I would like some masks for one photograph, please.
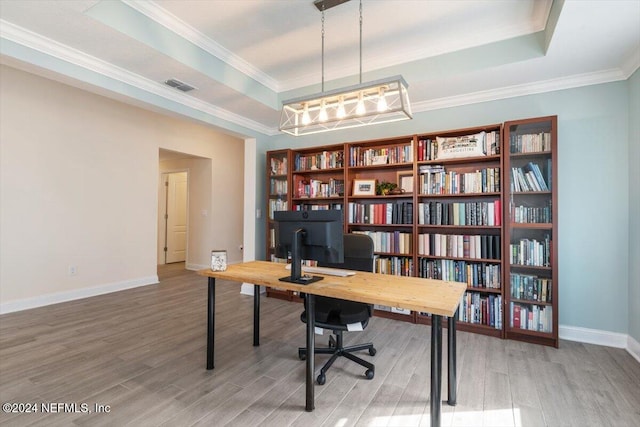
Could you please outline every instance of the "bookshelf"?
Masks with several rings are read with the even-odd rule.
[[[385,183],[395,184],[400,188],[401,177],[408,177],[413,185],[415,146],[414,136],[346,144],[348,168],[346,175],[347,209],[345,219],[347,232],[370,235],[374,243],[374,272],[384,274],[413,276],[415,259],[413,235],[413,191],[407,191],[397,194],[382,194],[380,184]],[[415,319],[410,311],[392,307],[375,305],[375,315],[411,321]],[[368,194],[361,188],[364,182],[365,188],[371,182],[375,183]]]
[[[404,275],[467,282],[467,289],[458,313],[458,326],[460,330],[554,346],[558,345],[557,264],[557,189],[556,170],[557,120],[555,116],[514,121],[463,129],[299,149],[267,152],[268,178],[268,204],[275,200],[292,210],[315,209],[343,209],[345,221],[345,232],[366,234],[372,237],[375,250],[375,271],[382,274]],[[375,306],[374,315],[416,323],[431,323],[428,314],[404,311],[393,307]],[[270,216],[267,229],[267,259],[273,258],[273,225]],[[281,163],[286,157],[289,168],[283,173],[273,174],[272,159]],[[523,323],[514,322],[514,314],[531,318],[529,325],[540,324],[540,328],[522,328]],[[287,292],[268,291],[268,296],[294,300],[296,296]],[[272,180],[286,181],[284,195],[273,191]],[[385,195],[380,193],[382,183],[394,184],[399,188]],[[538,147],[535,138],[544,138],[546,145]]]
[[[538,118],[506,122],[504,126],[505,150],[505,200],[509,203],[505,215],[505,241],[504,250],[506,254],[504,281],[505,285],[505,336],[509,338],[558,347],[558,280],[557,179],[557,116]]]
[[[286,259],[280,259],[275,256],[275,246],[274,215],[275,211],[289,210],[291,206],[291,151],[287,149],[283,150],[267,151],[266,156],[267,210],[266,245],[266,259],[273,262],[279,262],[286,263]],[[292,300],[292,294],[288,291],[282,289],[272,288],[266,288],[267,296],[288,300]]]
[[[502,184],[501,125],[497,124],[483,127],[465,129],[418,136],[417,171],[417,219],[416,234],[418,250],[416,276],[466,282],[467,288],[458,312],[458,329],[499,337],[503,337],[503,317],[502,196]],[[469,145],[469,152],[462,157],[438,155],[438,148],[448,144],[462,146]],[[429,323],[429,315],[416,312],[416,322]]]
[[[310,210],[343,209],[344,205],[344,144],[339,145],[327,146],[305,150],[292,151],[293,166],[292,179],[293,186],[292,210]]]

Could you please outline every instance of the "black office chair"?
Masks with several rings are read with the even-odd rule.
[[[345,347],[343,343],[343,331],[348,330],[346,325],[361,322],[363,330],[367,326],[373,310],[372,305],[368,304],[320,296],[315,296],[315,326],[325,329],[332,330],[336,338],[330,335],[328,348],[315,348],[315,354],[332,354],[331,358],[326,362],[317,378],[317,383],[322,386],[326,380],[326,372],[339,356],[343,356],[367,368],[365,375],[368,380],[374,377],[375,369],[374,365],[350,353],[367,349],[370,355],[373,356],[377,353],[372,343],[349,346]],[[373,263],[374,245],[372,239],[368,236],[360,234],[344,234],[344,263],[335,264],[329,263],[319,264],[319,266],[371,272],[373,271]],[[306,360],[306,348],[299,348],[299,359]],[[301,315],[301,320],[306,323],[306,310]]]

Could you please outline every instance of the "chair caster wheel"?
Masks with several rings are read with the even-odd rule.
[[[302,360],[306,360],[306,352],[299,350],[298,355],[299,359]]]
[[[317,383],[320,385],[324,385],[326,381],[326,376],[324,374],[320,374],[317,378]]]
[[[377,352],[375,348],[371,347],[369,350],[370,357],[371,356],[375,356],[376,352]]]
[[[367,371],[365,373],[366,378],[369,380],[373,379],[374,377],[374,370],[370,369],[367,369]]]

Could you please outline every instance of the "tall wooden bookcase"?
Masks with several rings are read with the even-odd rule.
[[[374,268],[375,273],[409,276],[413,276],[415,256],[413,241],[413,192],[408,193],[381,195],[375,184],[388,183],[397,184],[398,177],[405,176],[413,177],[414,170],[415,138],[410,136],[397,138],[347,144],[346,148],[348,163],[346,175],[347,210],[345,216],[347,232],[365,234],[370,236],[374,242],[375,263]],[[413,321],[414,317],[413,312],[397,308],[375,305],[375,315]]]
[[[417,181],[417,227],[418,255],[417,276],[466,282],[468,287],[458,311],[458,323],[461,330],[468,330],[498,337],[503,337],[503,281],[502,277],[503,261],[501,246],[503,237],[502,222],[502,184],[501,125],[496,124],[483,127],[458,130],[418,136]],[[466,157],[441,158],[436,152],[438,146],[448,142],[461,144],[473,139],[484,142],[484,152]],[[417,312],[417,322],[428,322],[428,316]]]
[[[287,149],[283,150],[269,151],[266,156],[267,210],[266,242],[267,246],[266,257],[268,261],[286,263],[287,259],[281,259],[276,256],[275,249],[274,211],[285,211],[291,209],[291,151]],[[283,299],[292,300],[292,294],[285,290],[274,288],[267,288],[267,296],[274,297],[278,297]]]
[[[267,152],[267,202],[269,206],[267,233],[267,259],[285,262],[274,258],[272,211],[276,210],[339,209],[344,210],[345,232],[368,234],[374,241],[376,273],[426,277],[466,282],[468,287],[458,313],[459,329],[497,337],[516,339],[554,346],[558,345],[558,306],[556,198],[557,194],[557,118],[553,116],[433,133],[297,149]],[[417,323],[430,323],[429,314],[412,312],[392,307],[376,306],[375,315]],[[475,154],[460,156],[442,154],[447,143],[469,148]],[[385,196],[376,191],[376,184],[395,183],[400,189]],[[516,187],[516,179],[535,186],[533,180],[536,171],[548,187]],[[266,295],[291,300],[296,295],[271,288]],[[537,138],[546,142],[540,148],[532,142]],[[285,159],[287,163],[286,171],[277,168]]]
[[[558,347],[558,273],[557,178],[557,116],[537,118],[505,122],[504,126],[505,144],[504,168],[506,172],[505,197],[508,208],[505,213],[505,241],[504,250],[507,254],[505,265],[505,337]]]

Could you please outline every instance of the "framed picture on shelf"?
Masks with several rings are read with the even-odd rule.
[[[361,196],[368,195],[372,196],[376,194],[376,179],[355,179],[353,182],[353,193],[351,193],[355,196]]]
[[[413,175],[412,171],[397,171],[397,183],[398,187],[406,193],[413,193]]]

